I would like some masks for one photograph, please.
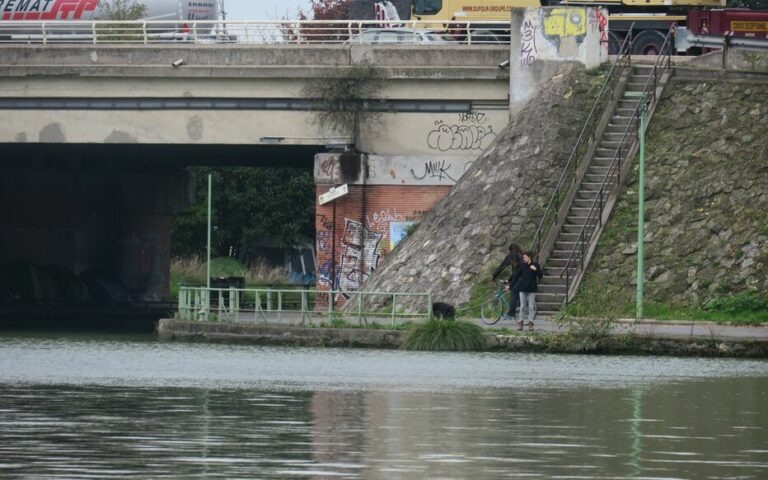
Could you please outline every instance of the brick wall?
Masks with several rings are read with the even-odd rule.
[[[402,236],[408,225],[419,222],[425,214],[441,199],[450,192],[452,186],[349,185],[349,194],[325,205],[316,205],[316,216],[317,288],[325,290],[335,289],[344,292],[352,292],[358,289],[361,283],[378,265]],[[317,196],[330,191],[331,185],[316,185]],[[343,303],[343,295],[336,299]]]

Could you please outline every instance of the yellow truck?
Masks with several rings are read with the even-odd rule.
[[[498,21],[500,31],[510,19],[510,11],[515,8],[550,6],[570,6],[577,7],[590,6],[606,8],[609,12],[608,21],[609,52],[614,53],[622,43],[630,27],[634,22],[632,54],[649,55],[657,54],[661,48],[667,32],[672,24],[685,25],[687,10],[695,8],[723,8],[726,0],[540,0],[413,0],[411,6],[411,20],[440,21],[444,28],[456,34],[456,28],[452,21]],[[462,33],[489,39],[494,39],[502,35],[495,29],[492,23],[476,30]]]

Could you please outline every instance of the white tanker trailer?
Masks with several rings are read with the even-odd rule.
[[[29,35],[42,26],[42,21],[56,26],[55,32],[66,35],[66,21],[77,21],[107,20],[102,5],[108,4],[113,0],[0,0],[0,37],[11,35],[15,37],[21,33]],[[146,12],[142,20],[157,21],[168,21],[167,25],[155,25],[151,27],[152,32],[189,32],[193,21],[213,21],[218,19],[219,10],[218,6],[219,0],[138,0],[136,3],[146,6]],[[197,33],[210,33],[212,26],[207,24],[204,28],[198,27]],[[15,25],[15,21],[24,22]],[[78,33],[83,30],[77,28]]]
[[[46,21],[69,20],[102,20],[104,13],[99,4],[108,3],[112,0],[0,0],[0,20],[41,20]],[[146,20],[216,20],[218,16],[218,9],[217,0],[140,0],[135,3],[146,5]]]

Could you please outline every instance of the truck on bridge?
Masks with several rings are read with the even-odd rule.
[[[608,19],[609,53],[616,53],[633,24],[633,33],[632,54],[640,55],[656,54],[661,50],[667,33],[673,25],[686,25],[688,10],[702,8],[725,7],[725,0],[413,0],[411,6],[411,20],[436,21],[444,22],[445,29],[451,31],[455,34],[485,37],[492,41],[507,27],[512,8],[538,7],[543,6],[580,7],[589,6],[606,8],[609,13]],[[499,21],[499,28],[495,32],[492,25],[484,24],[474,32],[457,32],[451,21]]]

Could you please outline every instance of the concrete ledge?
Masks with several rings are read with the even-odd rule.
[[[121,77],[144,78],[184,78],[259,79],[301,79],[324,78],[335,75],[334,72],[343,70],[347,66],[289,66],[218,66],[186,65],[176,69],[168,65],[94,65],[84,64],[60,65],[50,64],[48,65],[22,65],[0,66],[0,77],[41,78],[61,77],[70,78],[104,78]],[[382,77],[390,80],[427,80],[431,81],[468,80],[509,81],[509,72],[495,67],[449,66],[444,67],[418,66],[381,67]]]
[[[635,334],[629,335],[617,335],[595,339],[579,337],[566,333],[538,333],[530,335],[507,335],[487,334],[487,351],[517,352],[561,353],[687,356],[753,358],[768,358],[768,341],[752,339],[740,340],[696,337],[687,339]],[[267,345],[319,347],[347,347],[393,349],[398,348],[406,335],[404,331],[364,329],[310,328],[305,327],[265,325],[238,323],[208,323],[163,319],[158,323],[158,333],[161,339],[168,340],[221,342]]]
[[[161,319],[157,327],[160,338],[168,340],[189,340],[218,341],[267,345],[303,346],[312,347],[354,347],[392,349],[399,347],[404,335],[403,331],[364,329],[316,328],[289,326],[278,326],[238,323],[213,323],[193,322],[170,319]]]
[[[2,45],[0,49],[0,65],[91,65],[95,66],[122,65],[160,65],[169,67],[173,61],[183,57],[186,66],[346,66],[354,64],[367,63],[375,66],[390,67],[413,65],[437,67],[453,66],[498,68],[498,64],[509,58],[509,48],[504,46],[438,45],[359,46],[341,45],[232,45],[217,46],[197,45],[137,45],[133,46],[117,45]]]

